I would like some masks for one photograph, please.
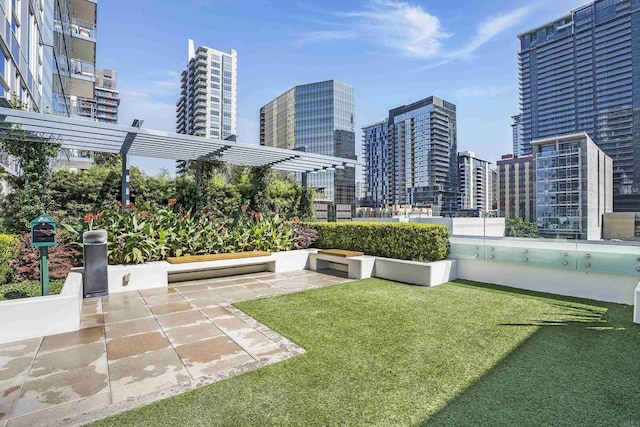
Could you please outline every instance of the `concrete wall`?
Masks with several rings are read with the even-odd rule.
[[[451,234],[455,236],[478,236],[501,237],[505,237],[505,218],[412,218],[409,222],[416,223],[438,224],[447,226]]]
[[[495,284],[540,292],[632,305],[634,304],[634,294],[639,281],[637,276],[618,275],[541,267],[458,259],[458,277],[462,279]]]
[[[68,276],[60,294],[47,296],[9,300],[0,302],[0,344],[9,342],[79,330],[82,305],[82,273],[75,268]]]
[[[617,213],[608,213],[604,214],[603,225],[603,237],[605,240],[616,239],[632,241],[640,241],[640,237],[635,237],[635,223],[636,215],[640,216],[640,213],[615,212]]]

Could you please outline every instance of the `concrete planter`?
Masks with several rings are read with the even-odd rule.
[[[374,276],[379,278],[416,285],[432,287],[457,279],[457,262],[454,260],[446,260],[427,263],[378,257],[375,263]]]
[[[83,297],[82,288],[82,274],[81,269],[74,269],[68,275],[60,295],[53,295],[4,301],[0,301],[0,344],[15,341],[79,330]]]

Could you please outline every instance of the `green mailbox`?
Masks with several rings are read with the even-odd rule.
[[[31,221],[31,246],[35,247],[39,247],[40,253],[40,273],[41,295],[49,295],[48,247],[56,245],[56,223],[50,216],[43,214]]]
[[[50,216],[43,214],[31,222],[31,246],[38,247],[47,247],[56,245],[56,223]]]

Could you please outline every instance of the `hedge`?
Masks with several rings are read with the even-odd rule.
[[[10,263],[16,258],[18,251],[19,240],[15,235],[0,234],[0,285],[4,285],[12,279],[13,269]]]
[[[416,260],[426,262],[442,260],[449,254],[449,232],[447,226],[430,224],[392,223],[344,222],[346,223],[310,223],[309,225],[317,230],[319,236],[315,246],[321,249],[340,249],[364,252],[368,255],[407,260]]]

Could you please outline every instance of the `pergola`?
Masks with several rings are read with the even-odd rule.
[[[141,128],[141,121],[135,120],[133,126],[126,126],[95,122],[90,120],[64,117],[0,107],[0,138],[15,138],[33,142],[48,143],[60,143],[64,149],[118,154],[122,156],[122,203],[129,203],[129,156],[137,156],[171,160],[204,161],[214,159],[233,165],[257,167],[266,166],[282,171],[299,172],[303,174],[354,167],[362,164],[356,160],[308,153],[302,151],[282,149],[251,144],[202,137]]]

